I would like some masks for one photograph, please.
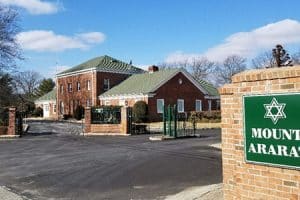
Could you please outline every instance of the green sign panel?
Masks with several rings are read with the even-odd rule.
[[[245,154],[246,162],[251,162],[260,164],[264,164],[295,168],[300,169],[300,94],[295,94],[275,94],[267,95],[245,96],[243,97],[244,105],[244,124]]]

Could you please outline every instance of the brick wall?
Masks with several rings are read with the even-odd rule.
[[[62,101],[64,105],[64,114],[73,114],[73,112],[75,108],[78,103],[83,106],[85,107],[88,99],[92,102],[92,87],[89,91],[87,88],[87,81],[90,80],[92,86],[92,73],[85,73],[76,75],[57,78],[57,111],[58,115],[60,114],[61,106],[60,102]],[[68,92],[68,83],[72,83],[72,92]],[[77,91],[77,82],[80,82],[80,91]],[[63,87],[63,91],[61,91],[61,84]]]
[[[242,96],[250,94],[284,93],[289,92],[300,92],[300,66],[296,67],[290,67],[255,70],[243,72],[232,77],[232,83],[224,86],[218,90],[221,94],[222,128],[222,148],[223,168],[224,200],[239,199],[268,199],[273,200],[277,199],[284,200],[300,200],[300,171],[298,170],[251,164],[245,162],[244,151],[243,128],[243,113]]]
[[[91,121],[91,108],[89,107],[88,106],[85,110],[85,135],[98,135],[96,134],[103,135],[101,134],[108,135],[125,135],[129,134],[127,116],[127,109],[129,108],[123,107],[121,109],[121,123],[119,124],[92,124]]]
[[[149,111],[150,119],[153,121],[162,120],[162,115],[157,113],[157,99],[164,99],[164,104],[169,106],[169,104],[173,105],[177,103],[177,99],[184,99],[184,108],[185,112],[195,111],[195,100],[202,100],[202,110],[207,112],[208,108],[208,100],[204,98],[204,94],[191,82],[181,73],[179,73],[153,93],[157,94],[153,97],[148,99]],[[216,100],[212,100],[212,110],[216,110]],[[179,80],[180,78],[183,84],[179,84]]]
[[[147,98],[146,97],[140,98],[130,98],[122,99],[127,101],[127,106],[133,106],[137,100],[143,100],[148,104],[149,118],[150,121],[162,121],[162,114],[157,113],[157,99],[164,99],[165,106],[170,104],[173,105],[177,103],[177,99],[184,99],[184,111],[186,112],[195,111],[195,104],[196,100],[202,100],[202,110],[207,111],[209,106],[208,105],[208,99],[204,98],[204,94],[188,79],[181,73],[179,74],[175,76],[170,80],[163,85],[154,92],[155,96]],[[119,105],[121,97],[115,99],[109,100],[102,99],[100,103],[102,105],[106,105],[105,101],[106,102],[111,105]],[[217,110],[217,99],[212,99],[212,110]],[[180,78],[183,84],[179,84],[179,80]]]
[[[79,104],[85,107],[87,106],[87,100],[89,100],[92,105],[99,105],[98,96],[105,91],[103,86],[104,82],[104,79],[109,79],[110,84],[110,88],[118,84],[127,78],[130,75],[124,74],[112,73],[91,71],[86,73],[71,75],[73,76],[66,76],[57,78],[57,110],[58,116],[60,113],[60,102],[62,101],[64,105],[64,114],[68,114],[72,115],[77,105]],[[68,84],[72,84],[72,91],[68,91]],[[91,82],[90,90],[88,90],[87,81]],[[80,91],[77,90],[77,82],[80,82]],[[63,90],[61,93],[61,85],[63,85]]]

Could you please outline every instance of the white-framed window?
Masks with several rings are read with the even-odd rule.
[[[76,86],[77,84],[77,91],[80,91],[81,88],[80,83],[81,82],[77,82]]]
[[[60,86],[60,93],[63,94],[63,88],[64,90],[62,83]]]
[[[202,110],[202,101],[200,100],[196,100],[195,103],[195,111],[197,112],[201,112]]]
[[[105,107],[106,106],[110,106],[111,105],[111,101],[107,100],[104,102]]]
[[[177,102],[177,109],[179,113],[185,112],[184,111],[184,100],[182,99],[178,99]]]
[[[208,100],[208,111],[211,111],[212,107],[212,101],[210,100]]]
[[[163,113],[164,107],[164,99],[157,99],[157,113]]]
[[[60,102],[60,109],[59,107],[60,111],[60,114],[64,114],[64,104],[61,100]]]
[[[104,79],[104,83],[103,88],[104,86],[104,91],[106,91],[110,89],[110,79]]]
[[[56,113],[56,104],[53,104],[53,112]]]
[[[72,92],[72,83],[68,83],[68,92]]]
[[[91,81],[89,80],[87,80],[87,90],[91,90]]]
[[[49,110],[49,104],[44,104],[44,108],[47,113]]]
[[[89,99],[87,99],[86,103],[87,107],[91,106],[91,100]]]

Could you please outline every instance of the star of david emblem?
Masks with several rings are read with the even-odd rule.
[[[279,121],[278,120],[282,118],[282,119],[286,118],[286,116],[284,112],[284,109],[286,105],[285,103],[277,103],[279,102],[275,99],[277,98],[273,98],[270,104],[264,104],[264,105],[266,112],[264,118],[270,118],[272,120],[273,124],[275,124]]]

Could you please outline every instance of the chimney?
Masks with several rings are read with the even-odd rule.
[[[153,73],[154,72],[159,71],[159,67],[154,65],[150,66],[148,68],[149,73]]]

